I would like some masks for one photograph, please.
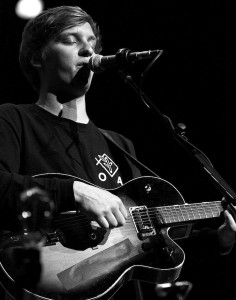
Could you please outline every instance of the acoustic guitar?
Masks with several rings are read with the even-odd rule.
[[[170,183],[163,179],[150,176],[145,176],[134,179],[115,189],[109,191],[121,198],[127,210],[129,215],[125,225],[117,228],[106,230],[102,228],[95,222],[89,220],[86,216],[79,212],[65,212],[54,218],[49,232],[45,234],[45,242],[40,251],[40,260],[41,270],[39,282],[33,287],[24,287],[23,292],[27,299],[32,296],[36,299],[73,299],[82,300],[110,299],[124,283],[131,280],[147,281],[155,284],[175,281],[178,277],[185,259],[185,253],[168,234],[170,228],[204,219],[219,217],[223,209],[220,201],[187,204],[178,190]],[[22,246],[24,237],[20,234],[9,233],[1,238],[2,244],[0,254],[0,280],[2,285],[8,293],[14,296],[16,289],[14,264],[11,263],[12,253]],[[73,176],[61,174],[59,177],[80,179]],[[40,176],[59,176],[56,174],[45,174]]]

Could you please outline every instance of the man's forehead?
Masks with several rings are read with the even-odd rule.
[[[86,23],[80,24],[66,29],[61,32],[64,34],[69,34],[84,33],[88,33],[92,35],[94,35],[94,34],[93,30],[91,26],[87,21]]]

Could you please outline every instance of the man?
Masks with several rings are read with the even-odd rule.
[[[102,226],[106,228],[124,224],[127,213],[122,201],[117,197],[105,191],[72,179],[64,180],[33,179],[25,176],[53,172],[63,173],[74,175],[105,188],[120,186],[122,182],[122,175],[119,169],[111,180],[98,179],[100,166],[93,157],[98,157],[104,153],[110,158],[114,160],[103,135],[89,119],[86,110],[85,96],[90,86],[93,74],[86,66],[89,58],[94,53],[100,51],[100,32],[89,16],[81,10],[70,7],[60,7],[49,11],[28,24],[24,33],[20,53],[20,63],[23,71],[34,86],[38,90],[39,98],[36,103],[24,106],[2,105],[2,119],[4,124],[1,128],[5,142],[2,168],[3,178],[1,187],[6,200],[2,199],[7,206],[14,205],[12,202],[25,187],[31,186],[37,183],[50,192],[57,193],[54,199],[59,211],[69,208],[75,209],[75,203],[83,211],[94,218]],[[133,151],[131,143],[120,135],[115,135],[115,139],[130,151]],[[22,133],[26,135],[28,139],[18,140]],[[15,131],[7,121],[14,122]],[[25,153],[20,157],[21,148],[25,148]],[[25,119],[23,127],[19,122],[21,118]],[[138,174],[136,169],[131,172],[132,176]],[[61,202],[66,194],[66,203]],[[55,120],[58,125],[59,131],[55,127]],[[91,148],[94,153],[89,153]],[[34,130],[38,132],[37,137]]]
[[[88,14],[78,7],[64,6],[46,10],[34,19],[29,21],[23,32],[19,58],[21,67],[26,77],[39,94],[36,103],[23,105],[3,104],[0,109],[0,179],[1,227],[5,229],[16,230],[18,226],[17,209],[20,194],[24,191],[36,186],[48,192],[55,205],[55,215],[65,211],[78,210],[91,220],[97,222],[102,228],[109,229],[115,228],[125,225],[128,215],[127,209],[119,197],[107,190],[117,188],[129,180],[141,176],[140,170],[124,154],[119,147],[135,157],[135,152],[132,142],[118,133],[98,129],[88,116],[86,109],[86,94],[91,84],[93,73],[88,67],[89,58],[94,54],[101,52],[101,35],[96,24]],[[234,208],[229,207],[225,212],[225,222],[217,231],[218,244],[222,252],[228,252],[233,247],[236,228]],[[45,176],[35,176],[39,174],[45,174]]]

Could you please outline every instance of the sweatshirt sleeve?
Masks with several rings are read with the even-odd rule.
[[[8,113],[8,110],[1,108],[0,113],[0,227],[6,227],[9,223],[13,225],[17,217],[17,204],[19,200],[20,193],[26,190],[36,186],[41,188],[48,192],[55,205],[55,213],[57,213],[68,210],[75,210],[75,203],[73,191],[73,185],[74,179],[60,178],[35,177],[25,174],[21,174],[22,165],[21,156],[22,149],[21,146],[23,137],[20,119],[17,113]]]

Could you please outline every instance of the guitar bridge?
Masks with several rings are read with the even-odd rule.
[[[156,231],[152,224],[152,223],[148,210],[149,209],[145,206],[138,206],[136,207],[130,207],[129,210],[133,220],[137,233],[138,237],[142,240],[150,236],[156,235]]]

